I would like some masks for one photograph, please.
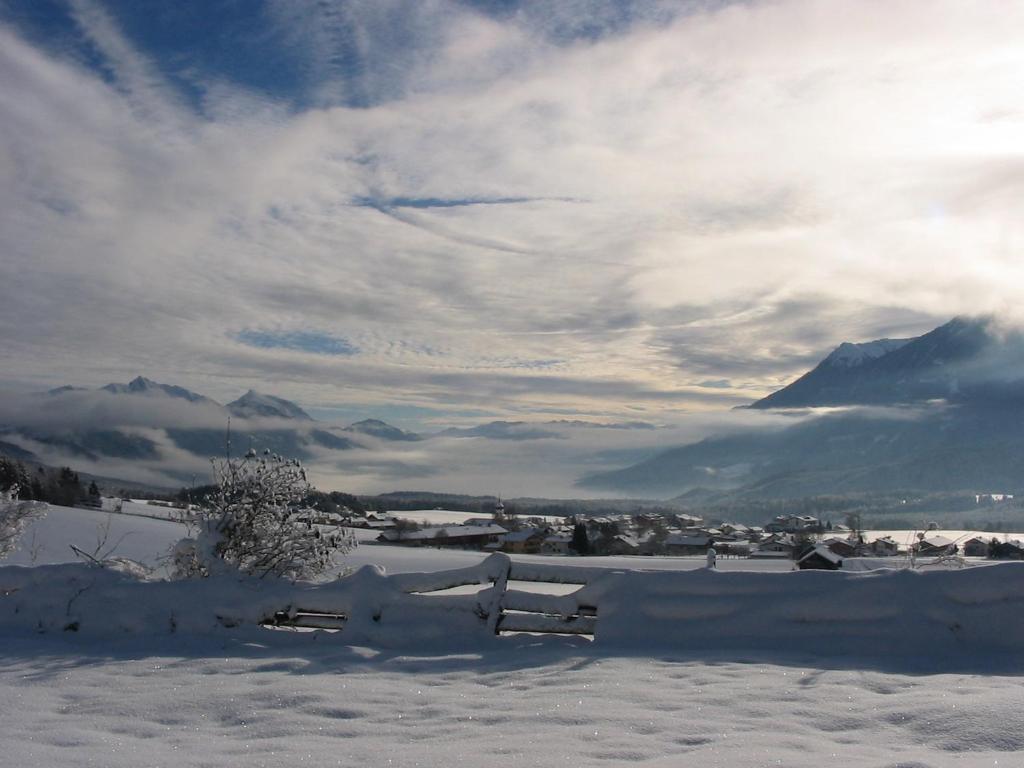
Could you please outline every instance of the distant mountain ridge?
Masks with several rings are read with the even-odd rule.
[[[378,419],[366,419],[352,424],[345,428],[348,431],[370,436],[389,441],[416,441],[421,439],[420,435],[402,430]]]
[[[921,336],[910,339],[885,339],[859,344],[843,343],[811,370],[792,383],[748,406],[755,409],[816,407],[854,405],[904,405],[940,399],[959,402],[1011,395],[1006,385],[1013,381],[1024,381],[1024,344],[1018,331],[997,333],[992,317],[972,318],[958,317]],[[1024,387],[1018,394],[1024,400]]]
[[[215,402],[179,386],[161,384],[141,376],[137,377],[127,384],[113,383],[105,385],[100,389],[116,394],[145,394],[158,393],[171,397],[183,399],[192,402]],[[51,390],[51,394],[55,394],[61,391],[81,391],[74,387],[64,387],[57,390]]]
[[[234,449],[260,448],[303,460],[327,456],[332,452],[368,447],[372,442],[362,437],[384,440],[418,440],[420,436],[399,429],[379,420],[366,420],[344,427],[319,423],[294,402],[252,390],[226,405],[179,386],[160,383],[139,375],[127,383],[111,383],[95,389],[65,385],[37,395],[48,399],[45,409],[66,408],[76,416],[75,425],[17,426],[0,423],[0,437],[6,454],[29,460],[40,460],[32,451],[55,452],[74,460],[161,461],[161,439],[137,427],[160,430],[175,447],[199,457],[222,455],[226,449],[226,428],[229,417],[233,419],[231,443]],[[162,397],[181,403],[176,415],[185,415],[187,423],[179,424],[172,419],[147,424],[145,414],[162,412]],[[101,407],[102,418],[99,423],[88,417],[94,407]],[[119,405],[121,397],[142,401],[126,400],[123,410]],[[140,408],[140,402],[153,407],[153,412]],[[33,450],[18,445],[10,440],[20,440]],[[98,394],[113,396],[96,400]],[[218,412],[224,421],[218,424]]]
[[[841,344],[811,370],[787,386],[749,406],[757,410],[850,406],[848,410],[802,420],[783,430],[764,430],[713,438],[667,450],[635,465],[581,477],[580,486],[659,496],[677,496],[697,487],[754,498],[785,498],[834,493],[905,490],[1024,489],[1024,368],[1024,343],[1020,331],[1000,328],[994,317],[956,318],[917,338]]]

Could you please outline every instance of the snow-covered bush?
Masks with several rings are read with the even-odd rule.
[[[310,523],[304,503],[312,489],[300,462],[265,453],[261,457],[251,450],[242,460],[213,460],[216,489],[208,499],[197,523],[198,535],[178,543],[172,555],[176,574],[182,577],[204,576],[232,570],[261,577],[271,575],[297,579],[315,576],[328,568],[335,553],[347,551],[352,546],[352,538],[338,531],[325,533]]]
[[[6,490],[0,491],[0,558],[5,557],[13,550],[19,536],[30,521],[43,513],[46,508],[45,504],[39,502],[18,500],[19,486],[14,485]]]

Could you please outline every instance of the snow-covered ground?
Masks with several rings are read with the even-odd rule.
[[[206,643],[124,640],[92,644],[65,637],[5,638],[0,667],[0,763],[12,766],[278,766],[311,765],[423,767],[524,765],[529,766],[720,766],[730,768],[861,766],[868,768],[966,768],[1021,765],[1024,758],[1024,724],[1020,678],[1016,672],[881,668],[851,660],[601,656],[579,641],[512,638],[497,651],[439,657],[391,656],[343,645],[338,635],[266,633],[269,639]]]
[[[345,633],[275,632],[253,629],[202,636],[173,635],[89,637],[73,633],[0,635],[0,765],[121,766],[325,765],[374,766],[530,765],[534,766],[689,765],[734,767],[852,765],[868,768],[940,768],[1024,765],[1024,701],[1019,653],[1010,657],[924,654],[883,660],[858,653],[840,656],[827,642],[801,643],[791,652],[758,652],[759,628],[750,627],[750,650],[673,651],[593,644],[583,638],[513,636],[461,653],[387,651],[346,645]],[[151,562],[185,530],[179,523],[84,510],[56,508],[30,528],[18,552],[3,565],[73,561],[68,542],[88,548],[109,519],[108,542],[120,540],[117,554]],[[346,557],[349,567],[381,562],[391,574],[475,565],[484,557],[480,553],[365,544]],[[700,558],[532,558],[522,561],[651,570],[701,567]],[[789,569],[789,562],[720,560],[721,569]],[[1005,611],[1020,612],[1020,599],[1007,595]],[[973,605],[982,596],[962,594]]]
[[[79,559],[70,548],[74,545],[90,554],[105,554],[112,551],[116,556],[137,560],[153,567],[159,566],[173,543],[185,535],[186,528],[182,523],[128,514],[109,513],[98,510],[49,506],[44,514],[28,526],[19,541],[17,549],[5,559],[0,561],[0,565],[42,565],[75,561]]]

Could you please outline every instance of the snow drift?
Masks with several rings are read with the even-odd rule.
[[[1020,653],[1024,648],[1024,563],[949,571],[878,570],[860,573],[809,571],[778,573],[695,571],[675,573],[614,573],[581,590],[577,598],[598,606],[597,641],[610,646],[721,650],[759,649],[813,654],[931,656],[1003,652]]]
[[[963,657],[991,653],[1020,654],[1024,627],[1024,562],[952,571],[792,572],[785,573],[694,571],[667,572],[574,570],[571,579],[585,577],[589,583],[570,595],[555,596],[505,590],[505,576],[516,579],[519,566],[497,553],[476,566],[445,572],[386,576],[380,568],[367,566],[340,580],[318,584],[222,577],[188,581],[146,581],[128,573],[81,564],[0,568],[0,632],[76,632],[88,635],[141,634],[207,634],[257,626],[271,617],[306,612],[345,615],[343,642],[386,648],[446,648],[492,642],[495,610],[537,611],[561,618],[596,607],[595,643],[610,650],[761,651],[823,655]],[[453,585],[494,583],[473,594],[431,595],[424,593]]]

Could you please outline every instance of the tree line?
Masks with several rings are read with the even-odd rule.
[[[84,503],[99,504],[100,492],[94,480],[85,486],[77,473],[68,467],[48,468],[40,466],[31,470],[19,461],[6,457],[0,456],[0,489],[7,489],[17,486],[18,490],[17,497],[22,500],[35,500],[61,506],[73,506]]]

